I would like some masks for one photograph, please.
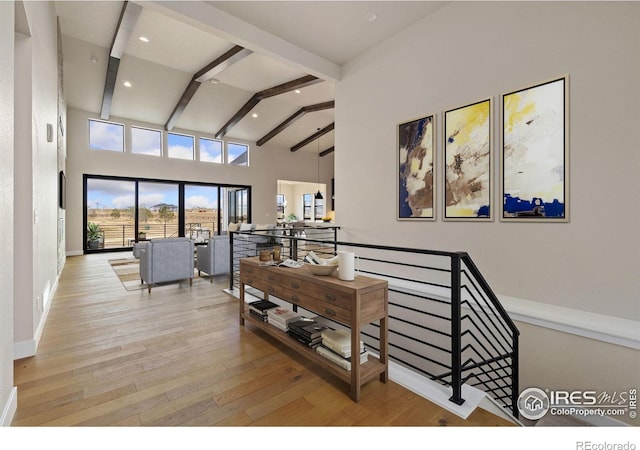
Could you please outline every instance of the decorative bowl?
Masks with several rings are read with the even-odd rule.
[[[338,267],[338,263],[322,265],[315,264],[305,263],[309,268],[314,275],[325,276],[331,275],[336,269]]]

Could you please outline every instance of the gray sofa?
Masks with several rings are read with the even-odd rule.
[[[196,268],[200,277],[202,271],[209,275],[211,283],[214,275],[228,274],[230,266],[229,235],[215,235],[210,238],[206,246],[197,246],[197,251]]]
[[[150,294],[153,284],[189,279],[191,286],[194,273],[194,245],[192,241],[186,238],[169,238],[165,239],[152,239],[136,249],[140,260],[140,277],[142,282],[148,284],[148,290]]]

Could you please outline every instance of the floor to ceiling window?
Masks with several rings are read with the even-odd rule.
[[[86,248],[93,250],[107,248],[125,247],[135,238],[135,183],[131,181],[94,178],[86,179],[86,200],[85,215],[87,226]]]
[[[174,183],[144,182],[138,182],[138,239],[145,239],[175,237],[179,236],[178,227],[178,213],[179,209],[178,202],[178,184]]]
[[[198,241],[206,240],[212,235],[226,231],[228,222],[250,222],[250,187],[166,180],[155,180],[100,176],[96,175],[84,175],[85,251],[90,252],[106,250],[117,250],[131,247],[135,242],[146,239],[185,236]]]
[[[184,235],[198,241],[208,239],[210,235],[218,234],[220,228],[219,205],[219,187],[207,185],[185,185],[185,231]]]

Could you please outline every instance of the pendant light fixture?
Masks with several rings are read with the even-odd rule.
[[[318,160],[318,176],[317,180],[318,186],[318,191],[315,195],[314,198],[317,200],[322,200],[323,196],[319,188],[320,170],[320,144],[319,142],[320,138],[319,136],[317,140]],[[320,130],[318,127],[318,131]]]

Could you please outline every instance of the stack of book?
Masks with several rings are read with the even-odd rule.
[[[249,309],[250,315],[258,320],[266,322],[268,321],[268,310],[279,307],[279,305],[272,302],[268,300],[261,300],[249,303]]]
[[[316,349],[317,353],[346,370],[350,371],[352,358],[351,351],[351,335],[349,331],[343,330],[333,330],[329,329],[321,332],[321,344]],[[362,341],[360,341],[360,364],[365,363],[368,359],[368,353]]]
[[[292,337],[310,347],[315,348],[320,345],[322,338],[321,333],[329,328],[322,320],[320,317],[309,318],[301,317],[296,320],[289,322],[287,333]]]
[[[285,308],[277,307],[279,308],[275,308],[267,310],[268,323],[273,325],[277,328],[283,331],[288,331],[290,322],[297,320],[301,317],[298,314],[292,311]]]

